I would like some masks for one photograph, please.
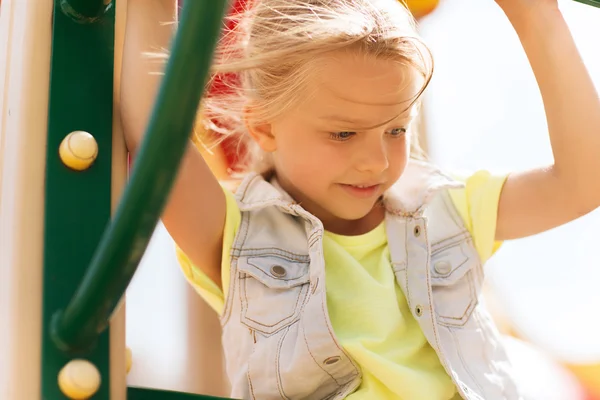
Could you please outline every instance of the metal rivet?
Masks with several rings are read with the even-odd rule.
[[[415,312],[418,317],[422,316],[423,312],[423,307],[421,305],[417,305],[415,308]]]
[[[59,156],[64,165],[76,171],[82,171],[88,169],[94,162],[98,155],[98,144],[95,138],[87,132],[81,131],[75,131],[68,134],[62,141],[59,147]]]
[[[445,261],[442,261],[435,263],[434,268],[436,272],[442,275],[445,275],[451,272],[451,265],[449,262]]]
[[[414,235],[415,237],[419,237],[421,233],[421,229],[419,225],[416,225],[414,228]]]
[[[332,356],[334,357],[330,357],[326,359],[325,359],[323,363],[326,365],[332,365],[340,361],[342,359],[338,356]]]
[[[276,277],[280,278],[286,276],[287,272],[285,268],[279,265],[273,265],[271,268],[271,273]]]

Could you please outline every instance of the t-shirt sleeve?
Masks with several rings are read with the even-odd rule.
[[[501,191],[508,175],[494,175],[486,171],[479,171],[474,174],[465,178],[463,177],[456,177],[465,183],[465,187],[461,189],[454,189],[450,190],[450,195],[454,204],[473,238],[475,246],[483,263],[484,263],[501,247],[501,242],[495,240],[495,235],[499,200]]]
[[[221,268],[221,273],[223,290],[212,280],[197,266],[193,264],[180,248],[176,246],[176,255],[181,269],[184,275],[187,280],[207,303],[220,315],[222,314],[230,281],[230,255],[233,242],[239,228],[241,221],[241,213],[234,196],[230,190],[223,188],[226,199],[226,218],[223,235],[223,246]]]

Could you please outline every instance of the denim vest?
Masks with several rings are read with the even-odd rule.
[[[231,397],[247,399],[343,399],[361,384],[361,370],[344,350],[334,334],[327,310],[323,248],[323,224],[294,201],[274,182],[269,184],[261,175],[249,175],[235,193],[243,217],[231,251],[231,279],[222,320],[224,348],[227,372],[232,388]],[[498,331],[479,301],[483,278],[482,265],[471,237],[449,196],[447,189],[463,186],[425,163],[411,162],[399,181],[383,196],[387,212],[385,221],[392,264],[396,279],[416,320],[464,399],[521,399],[511,375],[509,362]]]

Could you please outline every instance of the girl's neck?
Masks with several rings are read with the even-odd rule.
[[[378,201],[371,211],[361,219],[355,220],[345,220],[333,217],[334,218],[320,218],[326,230],[333,233],[346,236],[355,236],[364,234],[370,232],[381,224],[385,216],[385,209],[382,201]]]

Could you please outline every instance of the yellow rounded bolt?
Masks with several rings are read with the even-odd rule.
[[[132,365],[132,353],[131,349],[127,347],[126,350],[126,372],[129,373],[131,369]]]
[[[74,131],[65,137],[61,143],[59,150],[59,154],[62,161],[66,166],[74,170],[81,171],[90,167],[96,159],[98,154],[98,146],[94,137],[89,133],[82,131]]]
[[[58,385],[63,394],[68,398],[74,400],[83,400],[88,399],[94,395],[99,389],[101,381],[101,377],[99,371],[93,364],[85,360],[77,359],[71,361],[64,366],[59,373],[58,378]]]

